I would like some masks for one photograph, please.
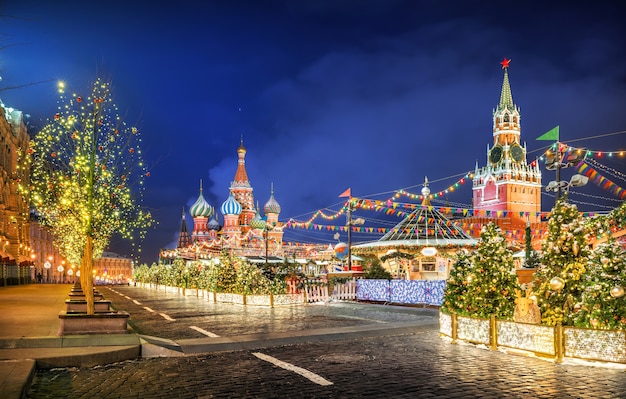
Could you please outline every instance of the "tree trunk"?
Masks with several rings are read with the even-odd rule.
[[[81,282],[87,305],[87,314],[91,315],[95,314],[94,294],[93,279],[93,238],[88,234],[86,241],[85,248],[82,260],[81,273]]]

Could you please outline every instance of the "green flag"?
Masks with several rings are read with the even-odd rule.
[[[540,136],[541,137],[536,138],[536,140],[543,140],[558,141],[559,139],[559,127],[557,124],[557,126]]]

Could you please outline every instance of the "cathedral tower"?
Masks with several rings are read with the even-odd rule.
[[[246,150],[243,144],[243,140],[241,140],[241,146],[237,149],[238,159],[238,164],[234,179],[231,183],[230,187],[230,191],[234,198],[241,206],[241,212],[239,215],[239,225],[243,234],[250,229],[249,225],[256,212],[254,204],[253,189],[248,178],[245,166],[245,160]]]
[[[192,216],[194,223],[194,228],[192,234],[192,238],[193,242],[201,242],[209,240],[209,233],[207,225],[208,218],[212,216],[214,212],[213,207],[204,199],[202,191],[202,183],[200,180],[200,193],[198,198],[194,204],[190,207],[190,215]]]
[[[278,218],[281,211],[281,207],[274,197],[274,188],[272,183],[271,185],[270,196],[269,200],[265,203],[264,208],[264,213],[266,217],[267,222],[273,227],[268,233],[269,238],[273,240],[277,249],[282,248],[283,226],[278,222]]]
[[[191,238],[188,231],[187,224],[185,218],[185,214],[184,209],[183,207],[182,218],[181,227],[180,229],[178,241],[177,248],[185,248],[191,245],[192,243]]]
[[[508,71],[510,61],[505,58],[501,63],[504,75],[499,104],[493,113],[493,145],[487,147],[487,165],[481,168],[476,164],[473,180],[473,204],[474,210],[480,210],[491,211],[491,218],[497,218],[497,223],[503,227],[524,226],[528,220],[532,223],[539,220],[538,215],[541,209],[541,172],[537,163],[529,165],[526,159],[526,143],[522,144],[520,135],[521,129],[519,108],[513,102],[509,80]]]

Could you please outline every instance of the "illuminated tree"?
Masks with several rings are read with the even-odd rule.
[[[40,216],[43,224],[50,228],[55,238],[55,245],[61,254],[72,263],[81,265],[81,282],[88,304],[88,314],[94,314],[93,293],[93,260],[100,256],[115,234],[132,241],[137,233],[141,239],[152,222],[150,214],[140,208],[144,177],[150,176],[144,165],[140,148],[141,139],[137,127],[129,127],[121,119],[113,101],[110,83],[99,79],[93,85],[90,95],[66,94],[64,84],[59,84],[60,97],[56,114],[33,139],[29,151],[31,158],[31,180],[28,192],[32,204]]]
[[[475,275],[475,271],[472,258],[472,254],[463,252],[458,252],[455,261],[450,270],[449,278],[447,279],[441,311],[448,314],[456,313],[462,316],[468,316],[471,312],[468,294],[468,286],[473,280]]]
[[[582,279],[586,272],[588,258],[590,251],[588,247],[589,230],[576,206],[567,202],[567,195],[559,199],[551,212],[548,224],[548,234],[542,246],[541,264],[535,275],[533,283],[542,319],[542,324],[553,325],[560,323],[567,325],[573,325],[574,305],[580,301],[584,289]]]
[[[225,251],[220,256],[220,261],[213,269],[215,285],[215,292],[221,292],[232,293],[236,292],[237,276],[237,267],[241,262],[240,258],[230,256]]]
[[[467,291],[466,298],[468,314],[476,317],[489,318],[492,314],[501,319],[512,319],[514,309],[515,289],[519,288],[517,277],[514,270],[513,253],[506,245],[506,239],[499,227],[491,222],[482,229],[479,243],[472,257],[473,269]]]
[[[599,244],[597,248],[593,250],[588,263],[588,269],[583,279],[582,283],[584,290],[581,303],[574,305],[574,313],[573,318],[575,326],[619,330],[626,330],[626,297],[625,293],[626,283],[626,252],[614,238],[609,238],[607,242]]]

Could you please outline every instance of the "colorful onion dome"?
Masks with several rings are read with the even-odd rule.
[[[216,219],[215,216],[208,222],[207,227],[210,231],[211,230],[219,231],[221,228],[222,227]]]
[[[256,212],[253,218],[250,222],[250,227],[254,229],[263,229],[265,226],[265,221],[261,217],[257,206]]]
[[[271,190],[271,194],[269,199],[265,205],[264,206],[264,212],[266,215],[269,213],[279,214],[281,212],[281,208],[278,202],[275,200],[274,195],[273,185],[272,183]]]
[[[228,199],[223,203],[221,207],[221,211],[223,215],[238,215],[242,212],[242,207],[240,203],[235,199],[232,193],[230,193]]]
[[[191,206],[190,210],[190,214],[193,218],[200,217],[205,217],[207,218],[214,214],[214,209],[204,198],[202,192],[202,188],[200,188],[200,194],[198,198],[195,203]]]

